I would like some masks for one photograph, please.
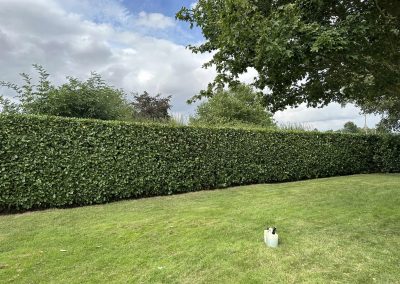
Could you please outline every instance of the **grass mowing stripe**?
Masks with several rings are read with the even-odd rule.
[[[0,216],[0,283],[180,283],[264,283],[269,279],[282,283],[308,282],[313,283],[339,282],[354,283],[396,283],[400,278],[398,266],[400,259],[400,174],[375,174],[331,178],[278,184],[254,185],[221,190],[197,192],[179,195],[118,202],[109,204],[69,209],[44,211]],[[276,250],[266,248],[262,240],[265,225],[276,225],[279,231],[280,245]]]

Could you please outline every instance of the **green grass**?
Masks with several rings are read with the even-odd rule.
[[[400,283],[400,175],[388,175],[360,175],[280,184],[258,185],[121,202],[97,206],[0,216],[0,283],[157,283],[252,283],[281,282],[286,283],[303,282],[324,283],[328,282],[363,283]],[[279,231],[280,245],[277,249],[267,248],[263,242],[263,228],[268,225],[276,225]]]

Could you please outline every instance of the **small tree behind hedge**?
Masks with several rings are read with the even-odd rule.
[[[357,126],[354,122],[349,121],[345,123],[342,130],[340,130],[344,133],[361,133],[362,131],[362,129]]]
[[[265,128],[277,128],[271,113],[270,113],[262,106],[260,97],[254,92],[250,86],[241,84],[228,90],[220,90],[212,97],[207,101],[198,106],[195,116],[190,118],[190,124],[193,125],[216,126],[230,126],[250,128],[252,127]]]
[[[171,96],[163,97],[159,94],[155,96],[151,96],[146,90],[143,94],[138,94],[134,95],[134,101],[130,104],[133,106],[135,119],[136,118],[147,120],[168,120],[171,118],[169,114],[169,109],[170,111],[171,106],[170,102]]]
[[[21,86],[8,82],[1,81],[0,85],[13,90],[17,93],[18,103],[13,103],[9,99],[1,98],[0,103],[3,106],[2,111],[5,113],[21,113],[26,114],[49,115],[80,118],[89,118],[107,120],[131,120],[133,111],[127,100],[124,91],[109,85],[104,81],[100,75],[94,72],[91,75],[86,81],[82,81],[76,78],[71,77],[67,77],[67,83],[57,87],[50,82],[48,72],[40,65],[33,65],[39,76],[38,82],[34,84],[31,76],[24,73],[20,74],[25,84]]]

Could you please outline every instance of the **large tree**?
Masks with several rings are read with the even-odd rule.
[[[189,124],[193,125],[220,126],[248,127],[267,128],[275,128],[276,126],[271,114],[261,104],[259,95],[253,91],[251,87],[244,85],[238,85],[229,90],[220,90],[212,97],[208,101],[204,102],[198,106],[195,116],[190,118]]]
[[[212,95],[212,90],[226,84],[235,85],[239,75],[245,73],[250,68],[254,68],[258,73],[253,85],[264,93],[264,104],[269,106],[271,111],[283,110],[288,106],[295,106],[304,103],[312,107],[324,106],[332,102],[344,104],[351,102],[361,107],[367,112],[376,112],[384,115],[392,128],[400,128],[398,107],[400,98],[400,7],[398,0],[233,0],[200,0],[193,8],[184,8],[177,14],[178,18],[200,27],[206,40],[200,46],[191,46],[192,51],[198,53],[213,52],[213,59],[204,66],[215,66],[218,74],[213,83],[199,97]]]

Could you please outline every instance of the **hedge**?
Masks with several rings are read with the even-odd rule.
[[[382,172],[400,172],[400,135],[385,135],[380,137],[375,154],[374,160],[377,164],[376,167]]]
[[[400,172],[400,136],[352,135],[310,132],[280,132],[253,130],[181,127],[152,124],[129,123],[18,115],[0,115],[0,211],[8,211],[89,205],[124,199],[179,193],[247,184],[290,181],[313,178],[385,171]]]

